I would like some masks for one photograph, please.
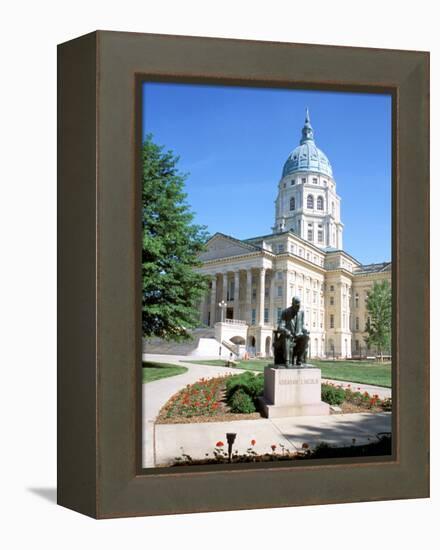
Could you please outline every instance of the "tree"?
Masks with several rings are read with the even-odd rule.
[[[200,267],[199,254],[204,251],[207,238],[206,228],[193,223],[194,214],[189,209],[184,188],[187,175],[180,172],[177,166],[179,159],[172,151],[164,152],[164,148],[155,144],[149,134],[143,144],[142,154],[143,166],[142,199],[143,248],[142,253],[143,296],[142,309],[142,328],[144,337],[156,336],[169,340],[181,341],[191,338],[187,330],[197,326],[199,322],[198,304],[208,288],[206,276],[196,272],[195,268]]]
[[[375,282],[367,298],[366,305],[369,316],[366,326],[366,332],[369,334],[364,338],[369,348],[376,347],[379,353],[381,360],[383,360],[383,351],[389,349],[391,341],[392,300],[391,287],[388,281],[386,280],[379,283]]]

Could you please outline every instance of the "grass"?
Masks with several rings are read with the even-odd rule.
[[[312,361],[313,364],[321,368],[321,374],[323,378],[327,378],[335,380],[346,381],[364,384],[368,384],[385,387],[391,387],[391,363],[386,363],[382,364],[373,362],[345,361]]]
[[[369,361],[341,361],[311,360],[310,363],[320,368],[322,377],[330,379],[386,387],[391,387],[391,363],[385,363],[382,364]],[[236,368],[254,371],[262,372],[266,366],[270,363],[270,359],[252,359],[254,360],[242,361],[237,364]],[[225,360],[217,360],[200,360],[186,361],[184,362],[197,364],[219,366],[225,366]]]
[[[142,379],[142,383],[147,383],[161,379],[170,377],[182,374],[188,371],[186,367],[169,364],[165,363],[147,362],[143,362]]]

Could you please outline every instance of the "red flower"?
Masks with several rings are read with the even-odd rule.
[[[253,447],[256,443],[256,440],[254,439],[251,440],[251,444]]]
[[[276,447],[276,445],[275,444],[271,445],[272,452],[273,451],[275,451]]]
[[[216,443],[216,447],[223,447],[224,445],[225,444],[221,441],[219,441]]]

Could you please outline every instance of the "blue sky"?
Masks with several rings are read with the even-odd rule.
[[[344,224],[344,249],[363,263],[391,260],[391,99],[389,95],[200,85],[159,83],[143,83],[143,133],[152,133],[156,142],[180,155],[179,169],[190,174],[186,183],[189,204],[195,215],[195,221],[206,226],[211,234],[218,231],[242,239],[270,233],[274,220],[274,203],[283,165],[289,154],[299,143],[305,115],[305,107],[309,108],[316,144],[328,156],[341,200],[341,217]]]

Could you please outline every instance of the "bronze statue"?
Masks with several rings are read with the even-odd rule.
[[[307,361],[307,351],[309,339],[309,331],[305,328],[304,315],[304,311],[300,309],[300,299],[297,297],[293,297],[291,306],[282,311],[277,330],[274,331],[273,337],[274,359],[275,366],[284,366],[287,368],[301,367]]]

